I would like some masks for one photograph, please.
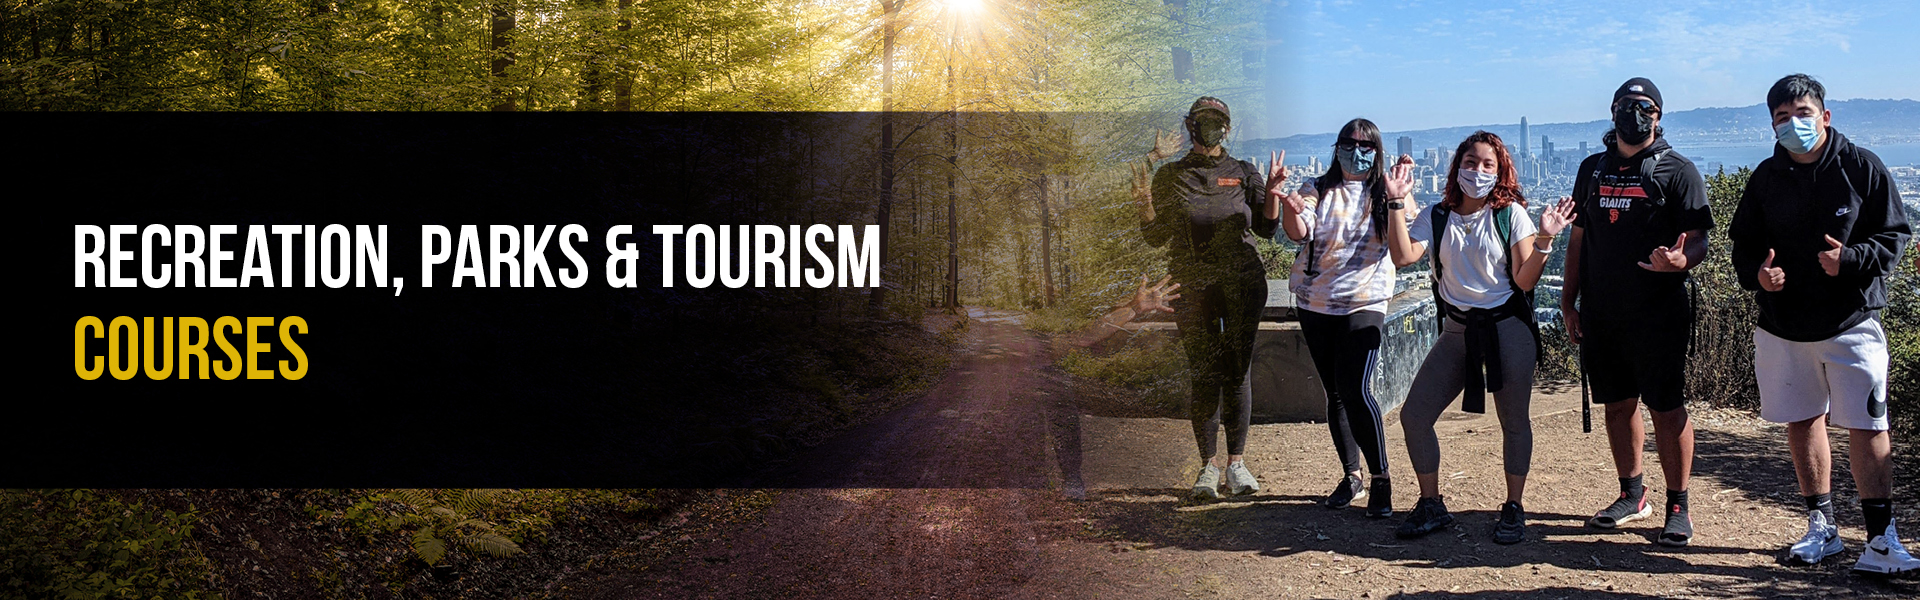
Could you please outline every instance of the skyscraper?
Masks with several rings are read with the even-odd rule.
[[[1589,155],[1588,147],[1587,142],[1583,140],[1580,143],[1580,156],[1583,158]]]
[[[1530,155],[1529,151],[1528,142],[1530,135],[1530,128],[1526,117],[1523,116],[1520,122],[1520,134],[1519,159],[1523,160]]]
[[[1413,150],[1412,139],[1408,136],[1402,136],[1398,138],[1398,155],[1411,155]]]

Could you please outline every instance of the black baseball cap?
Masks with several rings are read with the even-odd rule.
[[[1645,96],[1650,99],[1657,109],[1664,111],[1661,95],[1657,87],[1649,80],[1643,77],[1636,77],[1626,81],[1616,91],[1611,102],[1616,103],[1623,97],[1636,94]]]
[[[1208,96],[1203,96],[1196,100],[1191,106],[1188,114],[1191,116],[1197,115],[1201,110],[1212,110],[1218,112],[1230,122],[1231,118],[1227,105],[1222,101],[1216,98]]]

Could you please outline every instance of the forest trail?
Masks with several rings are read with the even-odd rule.
[[[1396,540],[1391,532],[1417,496],[1396,414],[1388,416],[1390,464],[1398,470],[1394,520],[1366,520],[1358,509],[1331,511],[1317,505],[1339,469],[1323,423],[1255,424],[1247,459],[1264,486],[1257,495],[1207,503],[1185,501],[1183,492],[1199,465],[1186,419],[1114,409],[1105,397],[1126,393],[1072,377],[1054,368],[1041,336],[1021,329],[1017,314],[975,310],[949,373],[924,397],[764,473],[750,486],[778,490],[759,517],[686,535],[678,551],[597,568],[564,585],[566,597],[623,598],[1441,598],[1525,595],[1570,598],[1725,598],[1810,596],[1915,597],[1920,582],[1864,580],[1847,572],[1864,542],[1845,471],[1844,435],[1835,436],[1836,498],[1849,551],[1817,567],[1783,566],[1777,556],[1805,528],[1780,429],[1733,410],[1696,413],[1699,441],[1692,494],[1697,537],[1692,548],[1654,546],[1660,514],[1612,533],[1584,529],[1583,519],[1610,499],[1616,486],[1602,433],[1581,434],[1578,390],[1539,389],[1532,409],[1536,446],[1528,495],[1528,540],[1512,547],[1493,544],[1488,533],[1502,497],[1498,426],[1492,416],[1448,411],[1440,424],[1443,489],[1460,524],[1417,541]],[[1657,459],[1648,452],[1649,498],[1661,498]],[[1909,502],[1902,521],[1919,524]]]

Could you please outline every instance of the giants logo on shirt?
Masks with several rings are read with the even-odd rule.
[[[1636,183],[1621,185],[1617,178],[1611,184],[1603,184],[1598,187],[1598,206],[1605,209],[1609,209],[1609,223],[1618,223],[1622,210],[1631,210],[1635,198],[1647,198],[1645,190]]]
[[[1216,186],[1224,188],[1229,187],[1239,187],[1242,183],[1242,179],[1238,178],[1216,178]]]

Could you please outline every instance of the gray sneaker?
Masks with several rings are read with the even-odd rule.
[[[1209,462],[1203,466],[1193,486],[1193,498],[1202,500],[1222,498],[1218,491],[1222,474],[1220,469]]]
[[[1259,491],[1259,484],[1256,478],[1245,465],[1244,461],[1235,461],[1230,464],[1227,470],[1227,487],[1229,494],[1236,496],[1250,495]]]

